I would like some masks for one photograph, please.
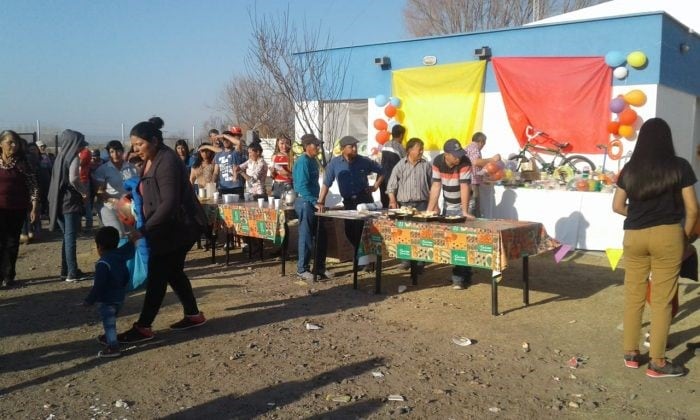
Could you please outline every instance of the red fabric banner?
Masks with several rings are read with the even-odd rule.
[[[569,142],[571,146],[566,151],[593,154],[603,153],[595,145],[608,143],[607,124],[610,120],[609,104],[612,90],[612,70],[605,62],[603,57],[513,57],[511,58],[493,58],[492,62],[511,128],[522,147],[527,140],[526,129],[529,124],[536,130],[545,132],[554,139],[560,142]]]

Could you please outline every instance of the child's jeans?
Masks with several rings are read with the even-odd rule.
[[[122,304],[120,303],[100,303],[98,308],[104,327],[106,340],[108,347],[118,347],[116,323],[117,316],[121,308]]]

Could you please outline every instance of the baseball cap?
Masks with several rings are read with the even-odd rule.
[[[40,141],[36,141],[36,143],[34,143],[38,146],[36,147],[45,147],[46,145],[45,143],[39,140]]]
[[[351,136],[345,136],[340,139],[340,147],[344,147],[348,145],[353,145],[359,143],[359,142],[355,137]]]
[[[321,145],[322,143],[315,135],[307,133],[308,134],[304,134],[301,138],[301,142],[303,146],[306,146],[310,144]]]
[[[91,151],[91,156],[94,157],[100,157],[100,151],[97,149],[95,149]]]
[[[460,143],[457,139],[450,139],[445,142],[443,147],[443,151],[452,155],[457,158],[461,158],[465,155],[465,151],[462,147]]]
[[[242,135],[242,131],[241,127],[235,126],[231,126],[230,128],[229,126],[229,131],[230,131],[232,135]]]

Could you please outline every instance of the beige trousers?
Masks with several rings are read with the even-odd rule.
[[[671,318],[672,302],[678,288],[678,280],[684,246],[684,234],[680,224],[663,225],[637,230],[626,230],[623,241],[625,270],[624,289],[625,294],[623,327],[624,325],[623,351],[628,352],[639,350],[640,333],[645,302],[647,283],[650,272],[653,279],[653,291],[651,299],[650,358],[664,358]]]

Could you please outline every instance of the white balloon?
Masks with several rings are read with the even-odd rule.
[[[614,77],[621,80],[626,78],[628,74],[628,71],[626,67],[622,66],[615,68],[613,72]]]

